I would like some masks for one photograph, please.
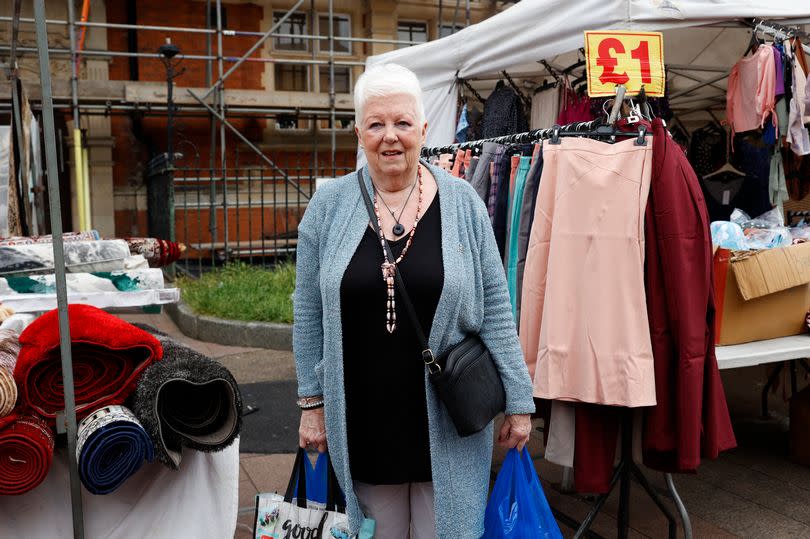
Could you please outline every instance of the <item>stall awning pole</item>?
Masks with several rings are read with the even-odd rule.
[[[64,394],[65,398],[65,418],[67,425],[68,456],[74,539],[83,539],[84,535],[81,489],[76,456],[77,428],[75,408],[75,399],[71,352],[71,344],[67,305],[67,296],[62,229],[60,192],[59,187],[50,67],[44,0],[34,0],[34,7],[41,82],[43,125],[51,223],[53,242],[55,277],[57,299]]]

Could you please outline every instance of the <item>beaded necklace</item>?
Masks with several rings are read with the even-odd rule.
[[[386,328],[390,335],[396,328],[396,311],[394,289],[394,281],[396,273],[396,267],[402,260],[410,248],[420,217],[423,198],[423,184],[421,166],[417,165],[417,179],[419,194],[416,215],[413,225],[403,250],[399,256],[395,261],[391,262],[385,247],[386,240],[384,234],[379,209],[377,192],[374,188],[374,210],[377,221],[380,239],[384,260],[381,266],[383,278],[387,286],[387,305]]]

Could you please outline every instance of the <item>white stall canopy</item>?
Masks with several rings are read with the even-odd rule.
[[[664,60],[667,67],[671,105],[678,115],[689,114],[712,107],[723,109],[727,73],[748,47],[751,19],[772,21],[788,26],[799,26],[810,23],[810,2],[805,0],[590,0],[523,0],[495,16],[441,39],[367,58],[367,67],[392,61],[412,69],[421,80],[428,123],[428,147],[453,143],[457,110],[457,78],[482,82],[474,83],[485,95],[504,70],[526,87],[527,94],[549,74],[539,61],[546,60],[557,71],[577,62],[579,48],[584,46],[584,30],[611,30],[662,31],[664,35]]]

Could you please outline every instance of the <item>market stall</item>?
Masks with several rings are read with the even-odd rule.
[[[718,369],[757,364],[756,346],[769,348],[768,358],[798,358],[776,341],[764,341],[726,352],[715,346],[802,333],[808,302],[800,302],[808,289],[797,248],[787,254],[738,255],[723,270],[714,254],[716,206],[727,206],[737,192],[721,186],[715,207],[705,202],[715,186],[705,178],[729,171],[732,141],[745,177],[759,190],[755,197],[761,211],[729,220],[753,249],[764,236],[779,238],[785,222],[763,226],[771,206],[783,207],[769,181],[770,169],[760,175],[757,166],[782,159],[779,143],[796,153],[790,136],[800,139],[807,130],[798,119],[793,134],[783,130],[761,151],[764,124],[777,122],[773,103],[759,111],[762,92],[756,98],[741,86],[741,58],[753,51],[768,67],[763,73],[786,75],[780,66],[798,66],[806,46],[798,40],[810,9],[792,2],[707,4],[666,2],[653,3],[525,2],[442,40],[369,58],[368,67],[391,61],[413,69],[423,86],[429,140],[422,156],[472,184],[487,206],[504,266],[524,351],[540,404],[551,403],[545,413],[546,459],[574,469],[576,490],[601,494],[584,522],[567,522],[585,532],[611,490],[621,483],[618,523],[620,537],[627,533],[630,475],[665,509],[633,462],[666,472],[667,482],[688,531],[686,511],[680,503],[669,473],[695,472],[702,458],[713,458],[736,445]],[[661,100],[621,100],[592,100],[576,89],[589,59],[582,58],[583,32],[590,30],[662,31],[668,93]],[[699,162],[679,149],[709,121],[724,135],[725,144]],[[782,83],[792,91],[783,104],[795,108],[790,118],[799,118],[807,67],[796,67]],[[728,102],[746,114],[759,113],[756,125],[741,124],[727,133],[721,123]],[[638,460],[631,455],[634,408],[642,439]],[[741,277],[745,266],[754,266],[746,282],[756,290],[745,290],[724,273]],[[775,315],[774,297],[786,298],[794,309]],[[759,330],[731,334],[746,319]],[[747,310],[753,304],[768,305],[757,315]],[[650,324],[635,327],[645,309]],[[770,267],[780,276],[774,281],[761,269]],[[749,305],[735,302],[738,288]],[[626,182],[642,187],[625,192]],[[614,451],[621,431],[621,453]],[[695,136],[696,149],[707,147]],[[624,363],[615,356],[638,358]],[[668,514],[671,537],[675,522]]]

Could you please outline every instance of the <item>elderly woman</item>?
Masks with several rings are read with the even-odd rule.
[[[493,357],[506,391],[506,415],[498,436],[501,446],[522,448],[531,433],[530,415],[534,410],[532,387],[515,329],[504,273],[486,207],[469,184],[419,160],[427,129],[419,83],[414,74],[402,66],[389,64],[367,70],[355,86],[356,133],[369,163],[365,168],[321,186],[312,198],[299,227],[293,340],[302,413],[299,433],[300,445],[329,451],[339,481],[345,493],[351,529],[356,534],[364,516],[376,520],[376,538],[478,538],[482,533],[492,454],[493,424],[473,436],[461,438],[428,378],[416,335],[396,286],[392,303],[380,269],[385,260],[380,236],[373,229],[357,178],[360,174],[374,203],[378,227],[390,244],[397,265],[431,347],[437,356],[472,333],[478,333]]]

